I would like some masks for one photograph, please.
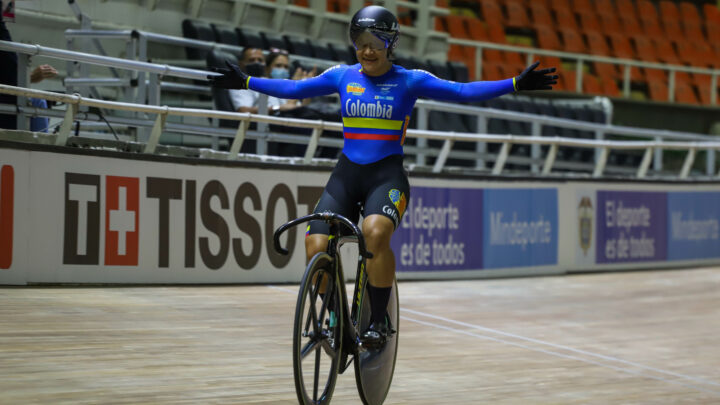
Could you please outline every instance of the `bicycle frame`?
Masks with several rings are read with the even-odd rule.
[[[366,266],[366,259],[372,258],[372,254],[366,250],[363,236],[357,225],[341,215],[329,212],[322,212],[308,215],[291,221],[278,228],[274,234],[274,245],[276,250],[284,255],[289,252],[280,246],[279,237],[286,230],[302,223],[314,220],[322,220],[330,224],[329,240],[326,252],[335,261],[333,270],[341,298],[342,313],[343,319],[349,321],[343,323],[344,328],[343,335],[344,340],[340,374],[344,372],[350,365],[362,346],[356,327],[359,309],[362,303],[362,289],[367,281]],[[347,294],[339,249],[346,242],[357,242],[359,250],[356,276],[350,312],[348,313],[350,306],[347,301]],[[340,230],[339,224],[343,224],[351,230],[354,235],[350,236],[343,236]],[[349,362],[345,362],[349,354],[353,355]]]

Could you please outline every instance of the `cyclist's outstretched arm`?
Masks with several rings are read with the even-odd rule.
[[[344,69],[339,65],[329,68],[321,74],[315,77],[301,80],[272,79],[250,76],[241,71],[237,65],[228,64],[228,69],[216,69],[222,76],[208,76],[208,80],[216,87],[254,90],[269,95],[285,99],[299,99],[308,98],[331,94],[337,91],[337,84]]]
[[[482,101],[516,91],[527,90],[550,90],[552,85],[557,83],[558,75],[551,75],[556,68],[543,69],[538,71],[533,70],[538,66],[538,62],[526,68],[520,75],[513,78],[496,81],[480,81],[465,83],[454,82],[441,79],[425,71],[419,70],[411,71],[408,85],[416,97],[424,97],[449,101],[463,102]]]

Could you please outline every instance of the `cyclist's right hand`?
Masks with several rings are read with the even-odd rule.
[[[232,89],[247,89],[250,77],[250,76],[242,71],[239,66],[226,61],[227,68],[211,68],[211,70],[222,75],[207,75],[207,78],[213,87]]]

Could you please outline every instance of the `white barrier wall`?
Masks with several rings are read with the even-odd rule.
[[[34,146],[35,150],[0,148],[0,284],[67,283],[252,283],[299,281],[304,267],[303,227],[282,239],[291,249],[291,256],[278,255],[272,248],[272,231],[289,219],[311,212],[329,175],[329,170],[270,165],[264,167],[118,154],[98,155],[61,153],[55,148]],[[393,202],[408,209],[393,239],[399,279],[488,277],[561,273],[570,271],[668,267],[719,262],[720,184],[688,184],[519,181],[501,178],[480,181],[435,177],[411,177],[411,197],[395,195]],[[354,276],[352,254],[346,254],[346,276]]]

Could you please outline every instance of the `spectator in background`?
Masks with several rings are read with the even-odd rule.
[[[287,51],[274,48],[266,58],[261,49],[255,48],[245,48],[241,55],[240,65],[249,75],[257,77],[269,77],[279,79],[289,79],[289,59]],[[258,105],[259,93],[251,90],[230,90],[229,92],[234,108],[239,112],[258,113]],[[304,101],[279,99],[272,96],[268,96],[268,112],[275,113],[289,111],[309,103],[309,99],[303,100]],[[312,72],[307,72],[298,67],[294,73],[292,80],[298,80],[313,76]]]
[[[30,83],[37,83],[49,78],[57,77],[58,73],[57,71],[52,65],[44,64],[35,68],[30,75]],[[36,117],[30,119],[30,130],[34,132],[48,132],[49,120],[47,117]],[[33,107],[48,109],[47,101],[43,99],[31,98],[30,102]]]

